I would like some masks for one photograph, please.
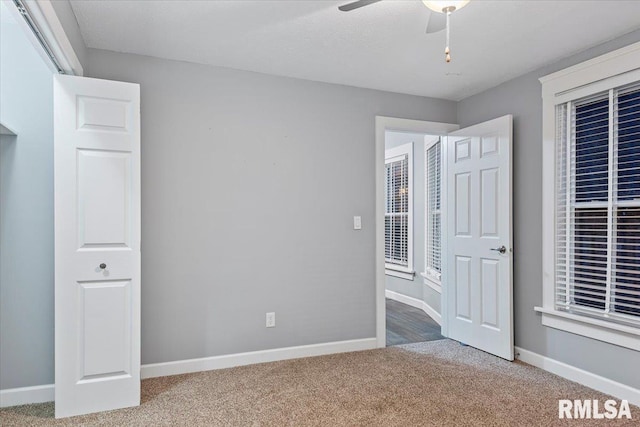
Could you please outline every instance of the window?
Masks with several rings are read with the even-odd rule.
[[[441,275],[441,145],[440,138],[436,138],[429,143],[427,138],[425,142],[425,245],[425,271],[422,276],[426,279],[425,283],[431,286],[437,291],[441,291],[440,283]]]
[[[413,144],[410,143],[385,151],[385,186],[386,190],[385,197],[385,269],[387,274],[407,279],[413,280],[412,215],[412,200],[413,196],[412,181],[413,174],[412,169],[412,154]]]
[[[556,139],[558,160],[556,180],[558,184],[556,246],[556,308],[599,317],[606,317],[609,321],[636,323],[640,325],[640,84],[633,84],[558,105],[556,115],[558,135]]]
[[[628,47],[542,79],[544,104],[543,142],[544,172],[543,244],[545,277],[543,306],[535,309],[543,313],[543,324],[638,350],[640,346],[640,67],[640,43]]]

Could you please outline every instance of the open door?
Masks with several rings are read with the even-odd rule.
[[[140,401],[140,140],[139,85],[56,74],[54,81],[55,302],[55,418],[139,405]]]
[[[512,271],[512,204],[511,200],[512,116],[503,117],[453,132],[448,135],[446,161],[446,223],[444,256],[446,265],[443,269],[443,305],[448,337],[508,360],[513,360],[513,302]]]

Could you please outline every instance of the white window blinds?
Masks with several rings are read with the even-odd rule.
[[[385,224],[385,263],[407,267],[409,266],[408,233],[409,209],[409,175],[408,155],[402,155],[387,160],[385,165],[386,169]]]
[[[426,198],[426,258],[425,263],[427,276],[439,281],[441,277],[441,209],[440,204],[441,182],[441,145],[439,140],[426,150],[425,155],[425,162],[426,168],[425,172]]]
[[[556,282],[555,291],[556,309],[569,311],[619,322],[640,325],[640,82],[556,106],[557,175],[556,202]]]

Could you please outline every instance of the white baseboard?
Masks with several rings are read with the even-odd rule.
[[[407,296],[390,290],[385,290],[385,297],[395,301],[397,301],[419,309],[423,311],[440,325],[442,325],[441,314],[439,313],[425,302],[419,299],[412,297]]]
[[[284,348],[202,358],[144,365],[141,366],[141,379],[149,378],[233,367],[252,364],[331,354],[365,350],[377,348],[377,338],[362,339],[334,342]],[[54,401],[54,384],[38,386],[0,390],[0,407],[4,407],[35,403]]]
[[[388,290],[385,290],[385,297],[392,300],[400,302],[418,309],[422,309],[423,304],[422,300],[392,291]]]
[[[40,403],[54,401],[54,384],[47,384],[49,385],[34,386],[0,390],[0,407],[5,407],[36,403]]]
[[[140,368],[142,378],[149,378],[240,366],[252,364],[346,352],[366,350],[376,348],[376,338],[363,339],[317,344],[227,355],[196,359],[144,365]],[[640,406],[640,390],[634,388],[522,348],[516,347],[515,351],[518,359],[526,363],[620,399],[624,399],[633,405]],[[0,390],[0,407],[6,407],[27,404],[54,401],[54,384]],[[421,302],[414,298],[402,296],[411,300]]]
[[[516,358],[524,362],[542,369],[567,379],[581,384],[601,392],[617,398],[626,400],[633,405],[640,406],[640,390],[567,364],[519,347],[515,347]]]
[[[442,323],[441,314],[439,313],[425,302],[423,302],[422,310],[437,323],[442,326]]]
[[[376,338],[361,339],[317,344],[258,351],[177,361],[142,365],[141,370],[141,378],[149,378],[189,373],[262,363],[299,358],[373,349],[378,347]]]

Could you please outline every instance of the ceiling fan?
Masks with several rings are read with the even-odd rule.
[[[446,29],[445,62],[451,62],[449,43],[450,23],[450,15],[455,11],[460,9],[470,2],[470,0],[422,0],[425,6],[435,13],[430,14],[426,30],[427,33],[434,33]],[[348,12],[366,6],[382,1],[383,0],[358,0],[338,7],[339,11]]]

